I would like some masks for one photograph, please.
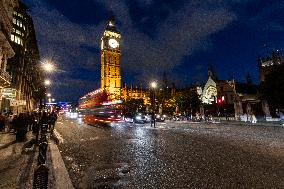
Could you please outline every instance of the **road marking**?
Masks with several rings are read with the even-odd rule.
[[[54,129],[53,133],[55,137],[56,138],[57,138],[59,143],[63,143],[64,141],[63,137],[58,133],[56,129]]]

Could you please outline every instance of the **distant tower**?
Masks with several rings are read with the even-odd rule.
[[[209,77],[215,81],[216,80],[217,80],[216,76],[214,72],[212,64],[208,64],[208,77]]]
[[[258,63],[260,74],[260,81],[264,81],[265,80],[265,76],[271,71],[271,69],[282,64],[283,64],[283,60],[281,55],[279,51],[278,50],[271,52],[271,55],[265,58],[261,57],[258,58]]]
[[[121,54],[120,44],[121,36],[120,34],[117,30],[115,25],[115,21],[113,17],[111,17],[108,21],[106,28],[101,39],[101,89],[106,90],[106,92],[110,95],[110,99],[120,99],[121,97],[121,72],[120,74]]]
[[[246,80],[247,84],[252,85],[252,79],[249,73],[248,73],[246,77]]]

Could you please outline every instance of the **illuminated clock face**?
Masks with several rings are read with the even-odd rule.
[[[109,39],[108,44],[109,42],[110,47],[115,48],[119,46],[119,42],[118,44],[117,40],[113,39]]]

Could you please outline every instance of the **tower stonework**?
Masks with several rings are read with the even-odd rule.
[[[117,31],[114,18],[110,18],[108,21],[107,26],[105,30],[101,39],[101,89],[106,91],[110,96],[109,96],[111,100],[117,100],[121,98],[121,74],[120,70],[121,58],[121,51],[120,46],[121,34]]]

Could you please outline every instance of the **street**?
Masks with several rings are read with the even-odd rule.
[[[157,123],[157,128],[151,128],[149,124],[130,124],[122,123],[112,127],[94,126],[86,125],[75,119],[59,118],[56,127],[56,134],[60,137],[58,146],[73,184],[75,188],[195,188],[284,188],[284,128],[268,126],[259,126],[232,124],[212,124],[181,122],[175,122]]]

